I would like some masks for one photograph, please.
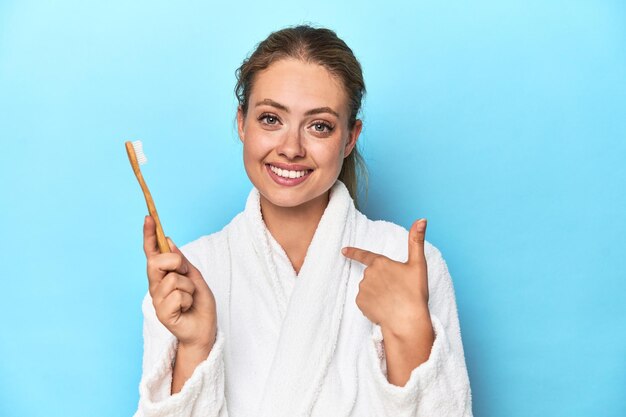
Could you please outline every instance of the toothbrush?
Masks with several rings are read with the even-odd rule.
[[[125,143],[126,150],[133,170],[143,192],[150,215],[154,220],[156,224],[157,243],[161,253],[167,253],[172,252],[165,237],[157,212],[155,205],[150,192],[146,184],[140,169],[140,165],[147,163],[147,159],[143,151],[142,142],[138,140],[133,142],[127,141]]]

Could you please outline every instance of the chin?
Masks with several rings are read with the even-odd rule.
[[[298,192],[298,191],[289,189],[285,190],[281,190],[277,192],[274,190],[269,191],[266,189],[260,189],[260,192],[265,199],[272,204],[279,207],[288,208],[297,207],[315,199],[317,197],[312,197]]]
[[[264,184],[265,186],[261,185],[261,188],[257,187],[263,198],[273,205],[282,208],[290,208],[303,207],[311,204],[316,206],[320,199],[325,200],[332,185],[325,187],[306,187],[280,188],[273,184]]]

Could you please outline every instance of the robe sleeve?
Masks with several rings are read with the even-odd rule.
[[[171,389],[173,366],[176,354],[177,340],[158,320],[149,293],[144,299],[142,307],[144,318],[144,345],[143,372],[139,388],[140,395],[138,408],[134,417],[227,417],[228,413],[224,393],[224,335],[218,326],[215,343],[207,359],[198,365],[179,393],[171,395]]]
[[[429,308],[435,336],[429,359],[413,370],[405,386],[399,387],[388,382],[382,332],[380,326],[374,325],[372,331],[372,342],[368,347],[366,368],[368,373],[366,380],[368,394],[377,401],[371,401],[375,411],[373,415],[395,417],[405,416],[410,417],[442,416],[472,417],[471,391],[465,362],[458,317],[452,281],[446,265],[440,253],[434,246],[427,244],[427,257],[429,284]]]

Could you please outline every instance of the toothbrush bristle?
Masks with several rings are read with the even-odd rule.
[[[138,164],[141,165],[147,163],[147,158],[143,152],[143,148],[141,140],[136,140],[138,141],[133,141],[132,144],[134,149]]]

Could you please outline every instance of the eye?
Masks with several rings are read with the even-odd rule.
[[[275,125],[279,123],[279,121],[278,117],[272,114],[264,113],[259,116],[258,120],[267,125]]]
[[[311,125],[313,129],[316,133],[324,133],[328,134],[332,132],[334,128],[334,127],[326,122],[320,121],[316,121]]]

